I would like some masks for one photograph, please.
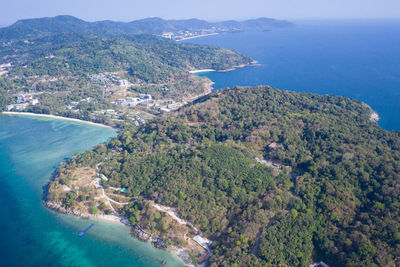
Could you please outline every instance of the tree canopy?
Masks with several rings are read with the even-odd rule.
[[[176,208],[180,215],[194,224],[208,237],[215,241],[212,246],[213,252],[209,261],[210,265],[232,266],[277,265],[306,266],[314,261],[322,260],[334,266],[373,266],[398,264],[400,249],[400,191],[400,133],[385,131],[370,120],[371,110],[367,105],[344,97],[297,93],[259,86],[255,87],[240,87],[216,91],[173,113],[154,120],[142,127],[127,129],[107,144],[107,149],[89,151],[69,164],[94,165],[102,161],[101,170],[109,179],[106,184],[117,187],[126,187],[128,196],[142,196]],[[278,171],[261,163],[256,158],[263,158],[283,166]]]

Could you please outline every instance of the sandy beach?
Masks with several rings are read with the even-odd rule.
[[[59,204],[47,200],[44,204],[49,208],[55,211],[60,213],[72,215],[85,219],[90,219],[103,221],[109,223],[113,223],[131,227],[131,225],[128,220],[128,219],[122,216],[112,215],[99,215],[101,214],[95,215],[81,212],[77,210],[69,208],[66,208]],[[195,266],[191,262],[188,251],[184,249],[179,247],[174,246],[167,248],[167,250],[182,261],[187,266]]]
[[[41,117],[57,119],[64,120],[72,121],[82,123],[100,127],[110,128],[114,128],[113,127],[106,125],[78,119],[65,117],[53,115],[45,114],[41,114],[25,112],[1,112],[1,114],[12,115],[19,115],[37,117]]]
[[[124,217],[115,215],[105,215],[101,214],[95,215],[79,211],[79,210],[74,209],[70,208],[66,208],[59,204],[50,201],[46,201],[45,204],[47,207],[51,209],[61,213],[73,215],[81,218],[99,220],[107,222],[112,223],[120,224],[129,226],[130,225],[128,220]]]
[[[97,215],[87,214],[90,219],[99,220],[104,221],[110,223],[122,224],[123,225],[130,226],[129,222],[128,222],[127,218],[121,217],[114,215]]]
[[[195,265],[193,264],[191,258],[190,260],[190,256],[189,252],[182,248],[175,246],[173,246],[166,249],[166,250],[182,261],[185,265],[185,267],[190,267],[201,266],[199,265]]]
[[[199,38],[209,36],[217,35],[220,33],[211,33],[209,34],[198,35],[196,36],[188,37],[177,40],[177,42],[185,40]]]
[[[234,66],[231,68],[223,70],[217,70],[219,71],[212,69],[202,69],[189,71],[189,73],[193,74],[205,72],[228,72],[241,68],[252,66],[259,66],[258,61],[253,60],[251,63],[238,65]]]
[[[211,69],[199,69],[201,70],[197,70],[189,71],[189,73],[193,74],[197,73],[208,72],[214,72],[217,70]]]

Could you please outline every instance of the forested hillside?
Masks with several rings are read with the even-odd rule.
[[[0,110],[19,111],[23,110],[38,113],[52,114],[94,121],[114,125],[126,120],[126,116],[139,119],[160,113],[160,109],[169,110],[171,104],[172,108],[178,107],[194,97],[210,91],[210,79],[191,75],[189,71],[197,69],[207,69],[224,70],[251,64],[253,59],[228,49],[203,45],[183,44],[154,35],[96,35],[88,33],[76,33],[67,27],[64,32],[60,31],[53,34],[45,35],[28,31],[21,39],[0,42]],[[151,101],[146,101],[141,108],[129,102],[129,108],[126,101],[127,97],[133,99],[141,94],[151,94]],[[37,104],[26,106],[17,105],[17,95],[30,94],[26,97],[37,98]],[[43,24],[52,29],[50,21],[44,20]],[[114,110],[112,114],[104,115],[107,110]],[[74,28],[75,23],[69,22],[69,26]],[[117,105],[118,99],[125,102]]]
[[[343,97],[296,93],[259,86],[251,88],[241,87],[216,91],[167,116],[156,119],[142,127],[127,129],[105,146],[100,146],[73,159],[66,168],[101,165],[100,170],[109,179],[105,186],[127,187],[126,196],[133,197],[141,196],[169,206],[176,207],[179,214],[197,227],[209,238],[213,240],[212,253],[208,262],[212,266],[307,266],[314,261],[322,260],[333,266],[394,266],[399,264],[400,246],[400,133],[386,131],[370,121],[371,109],[364,104]],[[124,212],[132,222],[141,222],[140,213],[133,205],[127,207]],[[272,161],[274,168],[269,167],[263,159]]]
[[[124,36],[110,38],[92,35],[64,34],[37,39],[32,44],[21,41],[15,45],[0,50],[3,61],[8,60],[17,65],[10,73],[11,76],[16,75],[27,77],[36,75],[63,76],[88,76],[102,72],[128,71],[133,77],[146,82],[164,82],[175,77],[186,75],[188,70],[211,68],[218,70],[226,69],[238,65],[251,63],[251,59],[227,49],[214,47],[185,44],[181,44],[159,37],[147,35]]]
[[[261,18],[242,21],[233,21],[235,20],[217,22],[213,23],[198,19],[176,20],[165,20],[161,18],[148,18],[127,22],[106,21],[88,22],[72,16],[64,15],[60,16],[20,20],[8,27],[0,28],[0,40],[12,40],[24,38],[27,39],[41,37],[58,34],[72,33],[85,34],[108,35],[108,36],[126,34],[124,35],[143,34],[155,34],[159,35],[165,32],[190,31],[208,30],[217,29],[225,31],[236,30],[252,30],[256,29],[261,30],[276,28],[293,26],[292,22],[267,18]]]

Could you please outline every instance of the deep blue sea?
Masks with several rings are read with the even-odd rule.
[[[297,26],[292,28],[277,29],[270,32],[245,32],[233,34],[224,34],[187,40],[183,42],[214,45],[229,48],[250,56],[259,62],[262,66],[249,67],[226,73],[219,73],[213,72],[200,74],[208,77],[215,82],[214,89],[239,85],[270,85],[277,88],[295,91],[346,96],[366,103],[372,107],[381,118],[379,125],[388,130],[400,130],[400,20],[342,20],[340,21],[296,21]]]
[[[0,266],[122,266],[160,266],[161,260],[166,260],[169,266],[182,266],[180,261],[165,251],[156,249],[149,244],[131,238],[129,234],[129,228],[121,225],[81,219],[73,216],[57,214],[49,210],[43,206],[43,196],[45,187],[60,162],[70,157],[76,152],[82,152],[100,143],[104,143],[108,138],[116,135],[115,130],[62,120],[0,114]],[[84,237],[79,237],[78,233],[94,222],[95,224]]]
[[[160,266],[161,260],[167,260],[167,266],[181,266],[180,261],[165,251],[155,249],[151,245],[131,238],[128,227],[96,221],[94,226],[83,238],[76,235],[93,222],[70,216],[57,214],[43,207],[44,187],[48,182],[60,162],[70,157],[77,151],[81,152],[105,141],[116,134],[114,130],[62,120],[5,115],[0,116],[0,266]],[[262,66],[248,67],[225,73],[202,73],[215,82],[214,88],[219,89],[227,86],[267,84],[277,88],[296,91],[347,96],[368,103],[381,117],[379,124],[389,130],[400,130],[400,21],[299,21],[297,27],[276,30],[269,32],[247,32],[220,35],[188,40],[184,42],[216,45],[232,49],[250,56],[259,61]]]

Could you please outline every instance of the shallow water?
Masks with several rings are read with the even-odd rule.
[[[47,183],[60,162],[70,157],[76,152],[81,152],[105,141],[116,134],[114,130],[70,121],[0,114],[0,251],[1,259],[0,266],[160,266],[161,260],[166,260],[169,266],[182,266],[181,262],[166,251],[156,249],[149,244],[134,239],[129,236],[129,228],[118,224],[87,220],[68,215],[61,215],[49,210],[43,206],[44,187]],[[78,233],[94,222],[95,226],[90,229],[84,237],[79,237]]]

